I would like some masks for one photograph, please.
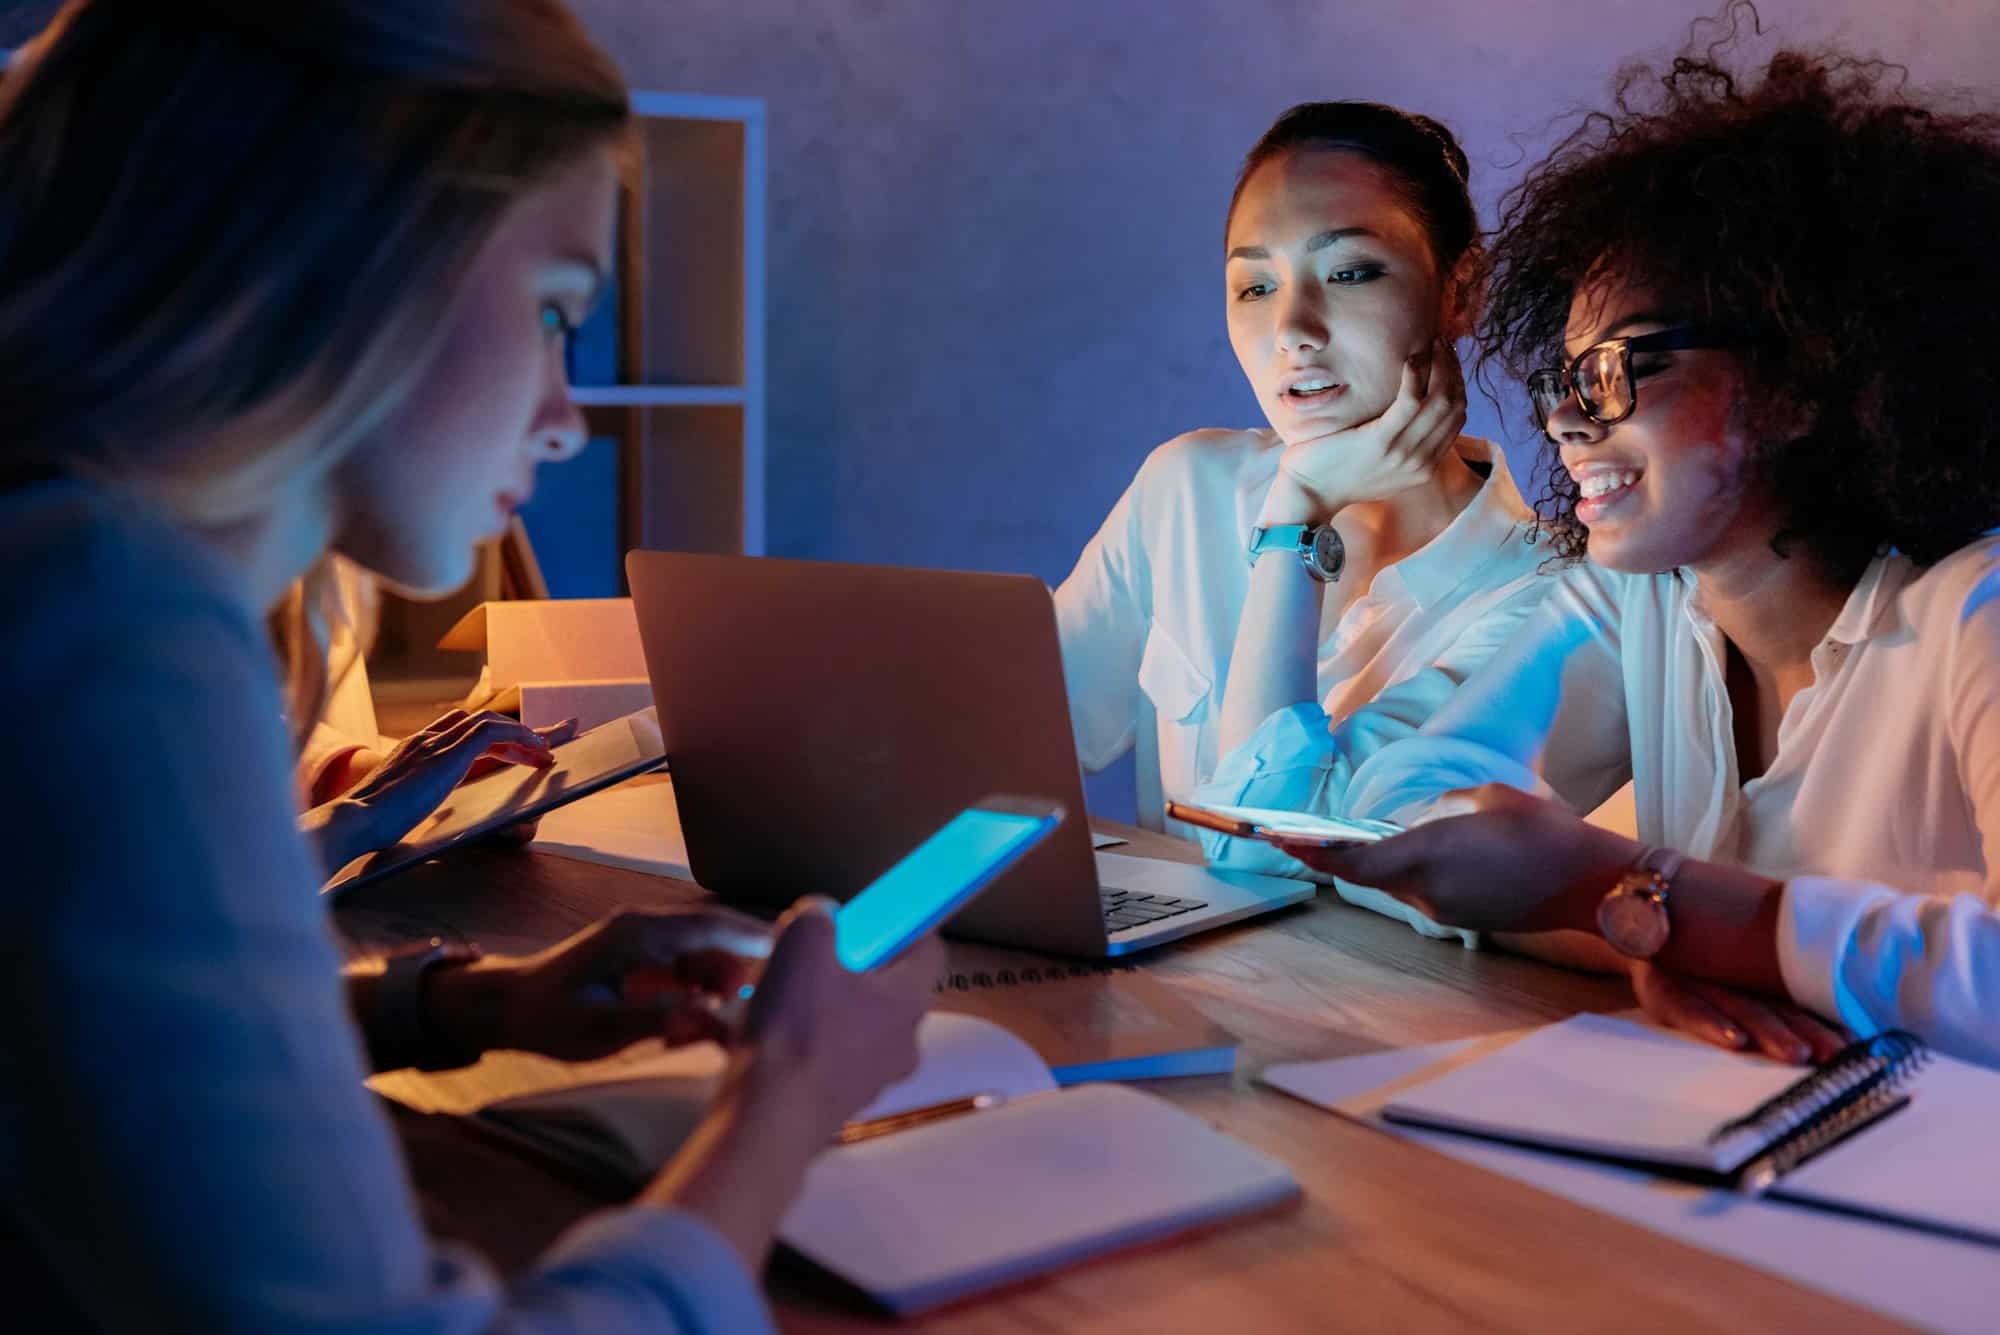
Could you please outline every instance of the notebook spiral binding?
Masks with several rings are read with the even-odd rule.
[[[1748,1113],[1719,1127],[1711,1138],[1711,1144],[1748,1131],[1766,1147],[1742,1171],[1738,1188],[1757,1193],[1808,1159],[1907,1101],[1901,1087],[1932,1055],[1923,1040],[1903,1030],[1889,1030],[1849,1045],[1815,1070]]]

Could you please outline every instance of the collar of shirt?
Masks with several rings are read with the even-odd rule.
[[[1507,480],[1497,468],[1469,503],[1437,537],[1401,561],[1383,570],[1377,580],[1393,574],[1419,608],[1426,609],[1449,596],[1508,544],[1518,544],[1525,550],[1530,546],[1505,497]]]

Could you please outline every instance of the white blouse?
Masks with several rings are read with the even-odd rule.
[[[1055,595],[1072,718],[1082,765],[1095,772],[1137,746],[1140,824],[1165,829],[1164,801],[1193,798],[1225,761],[1237,768],[1291,763],[1270,752],[1242,759],[1217,755],[1217,732],[1231,654],[1249,589],[1248,538],[1276,472],[1282,445],[1269,431],[1203,430],[1179,437],[1153,450]],[[1535,577],[1547,551],[1526,543],[1516,493],[1501,463],[1492,478],[1444,532],[1409,558],[1384,568],[1326,632],[1317,657],[1321,706],[1305,706],[1323,735],[1329,715],[1350,729],[1353,746],[1366,750],[1414,730],[1455,682],[1486,656],[1554,581]],[[1298,864],[1273,852],[1267,856],[1297,873]],[[1170,831],[1190,838],[1199,832],[1175,822]],[[1429,682],[1411,681],[1437,668]]]
[[[2000,606],[2000,539],[1982,539],[1924,570],[1898,555],[1871,563],[1813,656],[1814,682],[1788,705],[1769,772],[1743,784],[1737,770],[1723,636],[1700,608],[1690,575],[1624,576],[1587,564],[1569,570],[1515,639],[1414,737],[1383,749],[1353,776],[1347,814],[1406,820],[1440,814],[1437,799],[1452,790],[1497,780],[1589,811],[1631,777],[1639,839],[1787,880],[1780,912],[1780,961],[1786,986],[1797,1000],[1864,1032],[1902,1024],[1957,1054],[2000,1064],[2000,882]]]

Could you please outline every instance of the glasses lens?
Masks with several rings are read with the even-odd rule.
[[[1616,422],[1628,416],[1633,409],[1633,393],[1621,349],[1615,345],[1592,349],[1581,358],[1575,369],[1576,385],[1579,399],[1592,417],[1600,422]]]
[[[1550,369],[1533,372],[1528,379],[1527,387],[1532,406],[1539,426],[1546,430],[1550,419],[1560,407],[1566,394],[1562,381],[1562,372]]]

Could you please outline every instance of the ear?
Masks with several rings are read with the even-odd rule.
[[[1471,334],[1484,304],[1486,275],[1484,250],[1476,241],[1459,260],[1445,280],[1440,297],[1439,336],[1455,342]]]

